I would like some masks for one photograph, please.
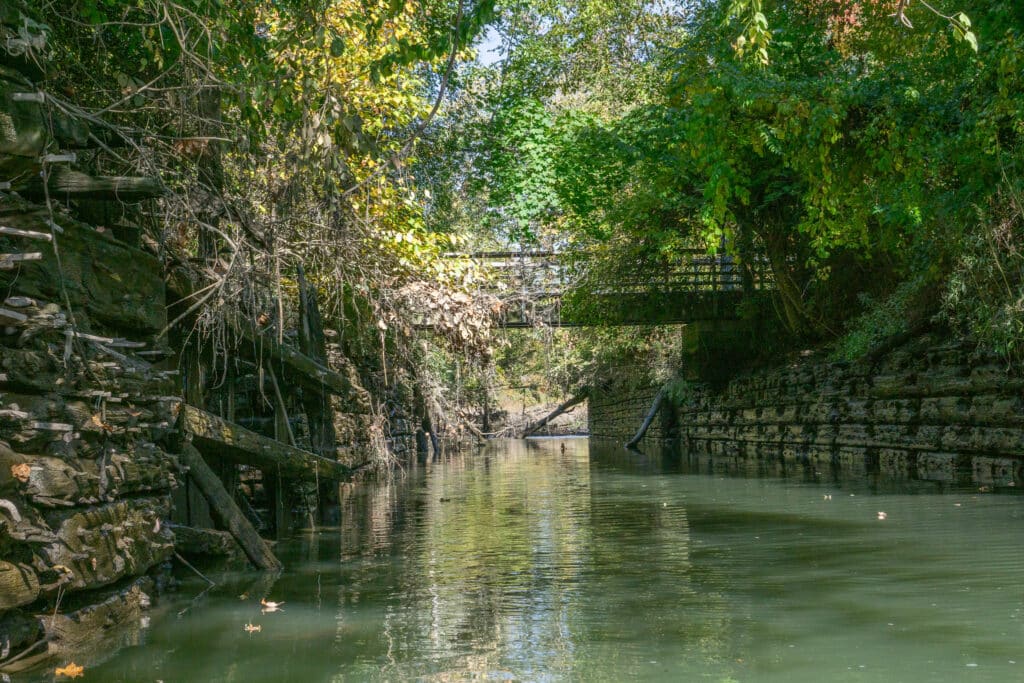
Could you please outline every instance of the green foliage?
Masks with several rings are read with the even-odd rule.
[[[959,331],[975,338],[984,347],[1005,357],[1009,365],[1019,367],[1024,358],[1024,246],[1024,188],[1019,180],[1015,187],[1004,185],[988,207],[978,209],[977,228],[965,238],[943,296],[943,317]]]
[[[482,176],[492,183],[490,198],[501,209],[491,214],[491,229],[505,229],[513,241],[532,240],[540,223],[552,219],[558,210],[558,202],[553,187],[555,180],[553,162],[556,146],[553,136],[554,123],[551,116],[542,103],[535,99],[528,99],[495,113],[495,126],[497,134],[492,151],[486,162],[486,173]]]
[[[410,321],[433,307],[446,309],[439,338],[476,360],[490,350],[486,317],[465,292],[475,286],[473,267],[437,258],[459,246],[459,237],[425,221],[423,202],[430,190],[417,185],[414,169],[437,104],[452,91],[458,64],[471,57],[469,46],[493,15],[494,0],[427,0],[417,3],[353,0],[261,0],[253,2],[210,0],[69,0],[36,4],[49,28],[54,68],[41,88],[54,96],[47,100],[89,119],[100,137],[126,142],[122,147],[78,154],[81,163],[98,174],[159,176],[169,192],[145,207],[146,216],[128,216],[150,230],[147,240],[174,268],[194,263],[200,278],[216,280],[195,298],[196,327],[188,315],[183,322],[220,340],[225,313],[275,318],[280,297],[285,321],[294,316],[298,266],[317,290],[328,333],[367,376],[385,386],[418,360],[419,342]]]
[[[465,141],[477,181],[460,184],[462,204],[495,242],[538,240],[588,254],[573,271],[577,286],[566,305],[598,322],[606,311],[597,290],[672,266],[689,249],[728,250],[743,268],[766,262],[775,280],[774,308],[788,332],[818,340],[846,334],[837,353],[847,358],[868,351],[935,310],[933,299],[955,262],[962,277],[950,281],[961,298],[949,294],[948,315],[971,329],[1011,329],[965,319],[966,302],[978,284],[989,241],[978,239],[977,206],[990,207],[995,186],[1019,176],[1024,8],[1007,0],[966,0],[949,16],[907,3],[780,3],[767,0],[727,0],[681,4],[673,12],[587,0],[520,2],[504,6],[497,24],[505,51],[499,64],[472,72],[473,101],[453,110],[451,139]],[[600,345],[645,354],[631,334],[615,332],[601,338],[585,333],[579,340],[580,362],[593,369],[603,363]],[[640,51],[609,38],[615,30],[632,37]],[[961,249],[977,254],[972,266],[959,256]],[[846,322],[866,309],[863,319]]]
[[[840,33],[835,19],[822,12],[774,12],[770,18],[774,37],[772,63],[767,67],[732,61],[729,36],[736,5],[709,4],[696,15],[690,38],[675,52],[674,73],[661,102],[578,132],[563,153],[559,189],[562,205],[573,214],[566,223],[607,244],[627,263],[645,254],[651,263],[689,245],[716,249],[721,243],[742,259],[761,252],[770,260],[776,279],[780,312],[792,331],[822,335],[837,329],[831,289],[837,275],[845,288],[851,271],[875,285],[874,277],[892,277],[890,287],[909,270],[924,268],[924,279],[936,281],[947,256],[922,265],[912,257],[924,245],[938,243],[954,249],[967,226],[972,199],[988,195],[1010,160],[1005,148],[1016,136],[1019,107],[1010,84],[1019,52],[1015,29],[998,38],[999,31],[1016,24],[1018,10],[997,1],[981,12],[986,36],[981,62],[970,59],[942,32],[931,32],[912,49],[896,45],[900,29],[890,28],[879,11],[866,10]],[[762,11],[752,3],[742,3],[747,10]],[[990,117],[999,110],[998,125]]]
[[[673,406],[680,407],[685,406],[692,400],[695,394],[693,384],[685,379],[679,378],[675,378],[664,385],[663,390],[666,397]]]
[[[920,278],[913,278],[900,283],[890,295],[877,300],[866,294],[861,293],[860,302],[865,312],[852,319],[845,334],[838,339],[831,355],[835,360],[855,360],[868,354],[894,339],[910,331],[913,324],[933,314],[929,307],[921,305],[929,285]]]

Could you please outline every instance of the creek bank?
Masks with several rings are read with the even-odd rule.
[[[126,145],[103,128],[62,111],[45,93],[45,65],[14,49],[21,33],[39,25],[13,7],[0,7],[0,315],[0,674],[19,671],[65,656],[86,664],[111,656],[118,646],[136,641],[150,621],[145,614],[170,579],[175,558],[214,557],[276,567],[269,538],[285,536],[296,528],[335,522],[347,482],[413,457],[427,420],[412,391],[381,381],[346,357],[331,320],[321,320],[315,288],[298,277],[299,302],[281,301],[270,283],[253,282],[231,317],[219,317],[216,338],[199,340],[197,319],[208,311],[203,294],[217,286],[219,256],[175,257],[146,237],[168,188],[154,178],[107,177],[91,161],[100,147]],[[273,302],[281,318],[265,321],[262,309],[245,307],[247,302]]]
[[[816,352],[772,368],[745,373],[718,387],[697,383],[687,384],[672,401],[664,401],[643,443],[669,443],[690,454],[714,461],[780,461],[818,468],[836,466],[848,471],[979,486],[985,489],[1024,486],[1024,379],[1010,372],[1001,358],[980,352],[970,342],[925,334],[871,362],[835,362]],[[629,379],[647,376],[643,368],[624,365],[616,375],[593,385],[588,413],[591,436],[625,442],[633,436],[655,398],[659,387]]]

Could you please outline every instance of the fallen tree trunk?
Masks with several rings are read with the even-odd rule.
[[[469,420],[467,419],[462,422],[465,427],[476,439],[478,444],[483,444],[486,440],[486,435]]]
[[[532,434],[562,414],[566,412],[578,404],[584,401],[589,397],[586,391],[585,391],[574,396],[561,404],[553,411],[543,418],[528,425],[521,433],[520,438],[524,438]]]
[[[278,572],[282,567],[280,562],[273,554],[231,497],[217,476],[205,461],[197,449],[190,444],[184,444],[179,456],[184,464],[188,466],[190,475],[208,501],[212,510],[220,519],[253,564],[259,569]]]
[[[661,406],[665,394],[664,389],[660,389],[657,394],[648,413],[635,436],[625,444],[625,448],[633,448],[642,440]]]

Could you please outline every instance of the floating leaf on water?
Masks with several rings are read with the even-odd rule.
[[[264,613],[279,611],[284,602],[278,602],[268,601],[264,598],[265,599],[261,599],[260,603],[263,609],[261,611]]]
[[[65,676],[72,678],[82,677],[84,674],[84,667],[78,665],[72,662],[67,665],[68,666],[56,668],[55,673],[58,676]]]

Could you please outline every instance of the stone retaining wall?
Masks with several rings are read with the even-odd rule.
[[[0,225],[32,234],[50,235],[50,241],[0,234],[0,253],[39,252],[39,258],[0,272],[0,424],[0,648],[5,656],[16,655],[41,635],[37,628],[22,628],[63,603],[104,599],[172,557],[174,537],[165,525],[179,464],[163,448],[164,439],[173,429],[177,404],[175,370],[161,360],[171,352],[156,336],[166,321],[162,305],[135,304],[144,297],[164,298],[160,264],[151,256],[119,242],[60,211],[53,214],[63,231],[54,238],[46,222],[51,214],[39,206],[10,195],[0,199]],[[59,268],[53,242],[59,242],[64,268]]]
[[[971,345],[923,338],[882,358],[877,364],[831,362],[814,355],[786,365],[737,377],[718,393],[696,385],[683,407],[666,407],[659,418],[676,422],[682,447],[691,453],[765,460],[776,459],[941,481],[972,481],[982,485],[1010,486],[1024,484],[1024,380],[1009,373],[1001,359],[976,353]],[[657,389],[651,387],[625,395],[596,388],[590,428],[595,435],[625,440],[635,432]],[[653,427],[648,440],[662,437]]]
[[[658,389],[643,380],[646,370],[636,366],[625,366],[617,378],[603,378],[601,385],[592,389],[588,403],[588,431],[591,438],[616,440],[624,443],[633,437],[649,411]],[[646,440],[660,440],[672,434],[669,428],[669,416],[664,412],[652,423],[646,435]]]

